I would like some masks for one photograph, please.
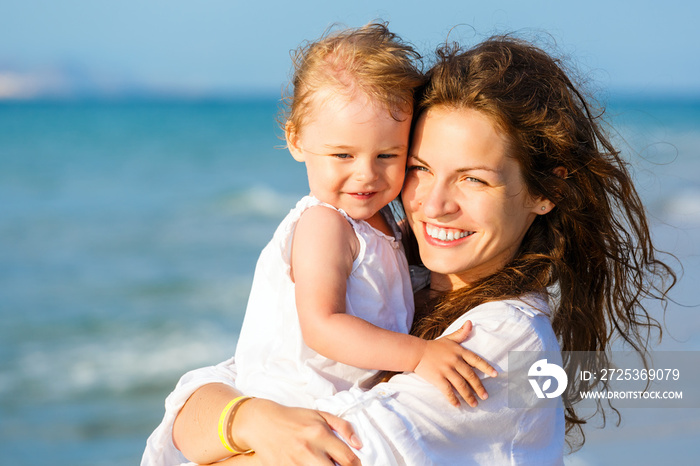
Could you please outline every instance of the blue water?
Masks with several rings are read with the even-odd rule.
[[[164,398],[185,370],[220,361],[233,353],[257,256],[282,217],[307,190],[304,168],[284,151],[276,123],[275,99],[219,102],[152,102],[0,103],[0,425],[0,456],[3,464],[106,465],[137,465],[146,438],[162,417]],[[674,297],[683,305],[700,302],[693,292],[700,275],[700,102],[657,99],[612,99],[609,114],[614,118],[650,214],[659,245],[680,257],[685,271]],[[636,431],[624,426],[592,433],[583,451],[569,459],[570,464],[620,464],[634,450],[643,463],[661,449],[647,439],[660,438],[658,423],[644,429],[634,420]],[[661,348],[700,350],[700,308],[690,308],[672,304],[667,314],[668,336]],[[700,455],[696,441],[700,431],[697,412],[684,421],[672,415],[663,425],[677,426],[665,444]]]

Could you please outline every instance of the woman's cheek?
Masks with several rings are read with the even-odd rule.
[[[409,171],[406,176],[402,193],[402,199],[405,205],[414,210],[419,206],[421,197],[427,190],[428,181],[425,176],[420,177],[420,174],[415,171]]]
[[[403,203],[407,209],[415,197],[415,191],[416,187],[415,180],[415,176],[409,172],[406,175],[401,193],[401,198]]]
[[[421,205],[420,200],[419,193],[413,188],[410,193],[406,194],[404,190],[403,200],[404,206],[406,213],[410,220],[413,215],[417,213]]]

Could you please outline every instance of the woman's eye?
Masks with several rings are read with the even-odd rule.
[[[464,177],[463,180],[471,183],[484,184],[486,183],[482,180],[477,178],[471,177]]]
[[[418,165],[412,165],[407,167],[407,171],[411,172],[412,171],[420,171],[427,172],[429,171],[427,167],[422,166]]]

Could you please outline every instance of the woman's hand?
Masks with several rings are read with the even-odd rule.
[[[246,457],[233,457],[222,464],[278,465],[331,466],[335,464],[342,466],[360,466],[360,462],[351,449],[334,433],[347,440],[349,444],[358,449],[362,446],[350,423],[328,413],[300,408],[289,408],[265,399],[252,399],[241,406],[237,413],[232,428],[232,436],[239,447],[243,449],[253,448],[256,454]]]
[[[459,407],[460,403],[454,390],[472,407],[477,406],[477,400],[473,393],[476,393],[483,401],[489,396],[474,369],[475,368],[492,377],[498,376],[496,370],[478,355],[462,347],[460,343],[465,340],[472,329],[472,321],[467,321],[460,329],[449,335],[439,339],[428,341],[421,359],[414,372],[438,388],[454,406]]]

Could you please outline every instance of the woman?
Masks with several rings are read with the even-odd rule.
[[[576,413],[571,397],[563,396],[550,408],[512,407],[508,399],[509,351],[563,352],[570,394],[587,387],[573,376],[583,364],[606,364],[611,338],[617,334],[644,355],[650,329],[659,326],[642,304],[649,297],[666,300],[665,280],[676,281],[672,270],[656,258],[642,205],[619,153],[611,145],[582,95],[554,59],[532,45],[507,37],[495,37],[467,51],[447,46],[438,52],[438,61],[428,74],[429,81],[419,96],[415,129],[402,200],[422,263],[430,272],[430,285],[416,295],[418,317],[411,333],[428,339],[448,334],[469,319],[475,327],[464,345],[498,368],[499,376],[482,381],[490,396],[475,408],[454,408],[441,399],[441,393],[413,374],[400,374],[366,392],[352,390],[318,401],[318,411],[286,408],[266,400],[252,399],[239,406],[225,434],[241,450],[255,450],[255,454],[231,457],[225,464],[360,464],[414,464],[562,464],[565,431],[572,445],[581,444],[580,425],[586,421]],[[188,374],[173,394],[160,436],[168,440],[175,419],[172,437],[176,445],[195,458],[219,459],[229,456],[218,437],[217,422],[223,407],[235,397],[235,366],[230,362]],[[596,361],[575,361],[567,357],[568,351],[588,351]],[[331,429],[347,440],[354,450],[338,439]]]

